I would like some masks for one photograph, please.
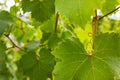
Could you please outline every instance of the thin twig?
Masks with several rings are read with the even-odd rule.
[[[13,45],[13,49],[15,47],[19,49],[22,49],[20,47],[15,44],[13,40],[9,37],[9,34],[4,34],[6,38],[7,37]]]
[[[107,16],[116,11],[120,8],[120,6],[115,9],[106,14],[98,19],[99,20],[100,20]]]
[[[56,16],[54,29],[54,32],[57,33],[57,28],[58,24],[59,14],[57,11]]]

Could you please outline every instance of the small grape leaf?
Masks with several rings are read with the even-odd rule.
[[[9,25],[14,24],[14,22],[10,14],[6,11],[0,11],[0,37],[4,32],[6,28],[8,28]]]
[[[40,29],[45,32],[54,32],[54,26],[55,20],[55,16],[52,17],[52,18],[45,22],[40,26]]]
[[[23,11],[28,12],[26,11],[31,11],[32,13],[32,17],[41,22],[48,20],[52,15],[53,14],[55,13],[55,8],[54,4],[55,0],[22,0],[22,7]]]
[[[75,1],[71,0],[56,0],[55,4],[56,8],[56,11],[60,12],[60,14],[65,15],[68,19],[69,17],[69,19],[72,23],[76,25],[76,24],[80,25],[80,27],[84,28],[85,24],[88,22],[86,21],[90,21],[91,16],[95,14],[93,14],[94,12],[94,10],[100,8],[103,0],[102,1],[100,0],[73,0]]]
[[[16,28],[15,28],[13,32],[15,37],[16,37],[17,41],[20,42],[26,42],[27,40],[31,40],[34,36],[35,32],[36,34],[36,29],[35,28],[31,28],[27,26],[26,26],[23,31],[20,29]],[[20,28],[22,26],[18,27]]]
[[[114,78],[115,76],[120,74],[120,38],[118,34],[113,34],[115,33],[109,34],[105,33],[107,34],[101,34],[95,37],[94,42],[95,40],[95,49],[92,55],[88,54],[85,50],[83,45],[78,39],[74,38],[64,40],[53,53],[54,56],[59,60],[56,65],[54,71],[53,70],[54,78],[56,80],[114,80]]]
[[[51,54],[47,49],[43,48],[42,50],[41,48],[40,55],[40,56],[37,55],[33,52],[28,52],[27,54],[23,55],[23,57],[21,59],[19,64],[17,65],[19,65],[19,69],[22,70],[20,68],[22,68],[24,74],[30,77],[30,80],[46,80],[47,78],[51,78],[52,76],[52,71],[55,64],[54,58]]]

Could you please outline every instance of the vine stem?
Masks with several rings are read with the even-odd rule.
[[[107,16],[116,11],[120,8],[120,6],[115,9],[106,14],[98,19],[99,20],[100,20]]]
[[[95,46],[94,45],[94,38],[96,34],[97,30],[97,22],[107,16],[116,11],[120,8],[120,6],[118,7],[117,8],[113,10],[101,17],[98,17],[97,14],[97,10],[95,10],[95,16],[93,16],[92,23],[92,40],[93,38],[92,47],[93,51]],[[91,56],[92,54],[90,51],[89,55]]]
[[[15,44],[13,40],[9,37],[9,34],[4,34],[6,38],[7,37],[13,45],[14,46],[11,48],[17,47],[15,48],[22,49],[20,47]]]
[[[92,35],[93,39],[94,39],[95,36],[97,31],[97,20],[98,22],[97,10],[95,10],[95,16],[93,16],[92,23]],[[94,48],[94,40],[93,40],[92,47],[93,50]]]
[[[56,16],[54,29],[54,32],[57,33],[57,28],[58,24],[59,14],[57,11]]]

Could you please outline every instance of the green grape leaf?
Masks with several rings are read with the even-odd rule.
[[[0,42],[0,80],[9,80],[7,79],[11,76],[6,66],[6,55],[5,54],[6,48],[5,44],[1,41]]]
[[[63,31],[61,37],[63,39],[67,39],[71,37],[73,37],[72,34],[74,35],[74,33],[69,31]]]
[[[0,36],[4,33],[5,29],[9,27],[7,26],[14,24],[14,22],[10,14],[6,11],[0,11]]]
[[[17,6],[12,6],[10,9],[10,13],[15,16],[16,16],[17,12],[19,11],[19,7]]]
[[[53,33],[47,32],[43,32],[42,36],[41,43],[43,43],[47,42],[50,37],[52,34]]]
[[[0,80],[9,80],[9,77],[8,77],[4,75],[0,75]]]
[[[48,40],[48,47],[53,49],[54,48],[55,48],[60,41],[60,40],[59,36],[55,33],[51,35]]]
[[[15,28],[13,32],[18,42],[26,42],[27,40],[31,40],[34,36],[35,32],[36,34],[36,29],[35,28],[31,28],[27,26],[25,26],[25,27],[22,31],[21,29]],[[21,26],[20,25],[20,27],[21,27]]]
[[[40,26],[40,29],[45,32],[52,32],[53,34],[54,30],[54,26],[55,20],[55,16],[52,17],[52,18],[45,22]]]
[[[89,21],[90,21],[91,16],[94,15],[94,10],[100,8],[103,0],[73,0],[75,1],[71,0],[56,0],[55,4],[56,8],[56,11],[60,12],[60,14],[64,15],[69,18],[69,19],[73,24],[77,24],[81,26],[80,27],[84,28],[85,24]]]
[[[52,76],[52,71],[54,67],[55,63],[55,62],[54,58],[51,54],[47,49],[44,48],[40,50],[40,57],[37,53],[37,55],[33,52],[28,52],[27,54],[23,55],[23,56],[20,61],[20,65],[19,68],[22,68],[24,74],[30,77],[30,80],[46,80],[47,78],[51,78]]]
[[[119,5],[117,0],[105,0],[105,3],[104,1],[102,8],[103,6],[102,11],[102,12],[106,14],[107,13],[108,13],[116,8],[117,5]]]
[[[53,70],[54,78],[56,80],[114,80],[114,78],[115,76],[120,74],[120,38],[118,34],[109,34],[105,33],[107,34],[101,34],[96,36],[94,40],[95,42],[95,49],[93,53],[91,54],[86,52],[83,45],[78,39],[74,38],[67,39],[63,41],[53,53],[54,56],[59,60],[56,65],[54,71]]]
[[[4,45],[2,41],[0,41],[0,72],[5,70],[6,68],[5,59],[6,61],[5,57],[5,53],[6,49],[5,43]]]
[[[55,8],[54,4],[55,0],[22,0],[22,7],[23,11],[27,12],[28,10],[30,12],[31,10],[32,16],[32,17],[41,22],[48,20],[52,15],[53,14],[55,13]]]
[[[31,50],[35,50],[35,49],[39,48],[40,44],[40,41],[34,40],[33,40],[29,42],[27,46],[27,49]]]

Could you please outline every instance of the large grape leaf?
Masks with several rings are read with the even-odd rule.
[[[60,41],[61,40],[58,35],[59,34],[54,33],[49,37],[48,42],[48,47],[53,49],[54,48],[55,48]]]
[[[34,52],[28,52],[27,54],[23,55],[22,59],[20,61],[19,66],[19,70],[23,70],[23,73],[31,78],[29,79],[32,80],[46,80],[48,78],[52,78],[52,71],[55,64],[54,58],[48,50],[43,48],[42,50],[41,48],[40,54],[39,52],[40,56],[35,54]]]
[[[118,2],[118,0],[105,0],[105,2],[103,4],[102,8],[102,12],[106,14],[107,13],[108,13],[116,8],[117,5],[119,5]]]
[[[70,39],[64,40],[53,53],[53,54],[57,59],[58,61],[53,72],[54,76],[54,80],[114,80],[114,78],[115,76],[120,74],[120,38],[118,34],[109,34],[105,33],[107,34],[101,34],[95,37],[94,42],[95,40],[95,49],[92,55],[86,52],[83,45],[82,44],[79,40],[74,38]]]
[[[56,11],[60,12],[60,14],[64,15],[69,18],[70,21],[76,24],[79,24],[83,29],[84,27],[84,25],[88,22],[86,21],[90,21],[91,16],[95,14],[93,14],[94,12],[94,10],[100,8],[101,5],[103,0],[56,0],[55,4],[56,6]]]
[[[6,11],[0,11],[0,37],[2,35],[5,30],[9,25],[14,24],[14,22],[10,14]]]
[[[54,4],[55,0],[22,0],[22,7],[23,11],[27,12],[28,11],[32,12],[32,17],[39,21],[43,22],[44,21],[49,19],[52,15],[52,13],[53,15],[55,11],[55,7]]]
[[[0,80],[8,80],[8,78],[10,75],[8,69],[6,67],[6,55],[5,54],[6,48],[5,44],[1,41],[0,42]]]
[[[5,59],[6,61],[5,57],[5,53],[6,49],[5,43],[4,45],[2,41],[0,41],[0,72],[4,71],[6,68]]]

